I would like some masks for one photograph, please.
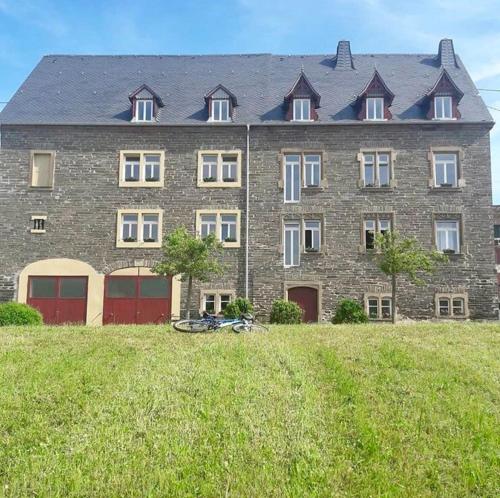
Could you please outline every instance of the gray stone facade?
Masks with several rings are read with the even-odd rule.
[[[402,282],[399,314],[413,318],[435,317],[434,296],[440,292],[467,292],[470,318],[494,318],[496,303],[494,249],[491,240],[492,223],[489,125],[450,123],[431,124],[362,123],[354,125],[308,125],[290,124],[250,127],[249,292],[259,315],[266,316],[274,299],[284,297],[286,282],[316,283],[321,289],[321,319],[330,319],[341,296],[362,299],[367,291],[387,289],[388,280],[377,269],[370,255],[360,252],[362,218],[365,213],[392,213],[395,228],[404,234],[415,236],[427,248],[433,245],[433,218],[452,213],[462,220],[462,254],[453,256],[422,288]],[[225,276],[202,287],[212,289],[234,289],[239,296],[245,293],[246,128],[242,126],[43,126],[3,125],[0,158],[0,202],[3,236],[0,240],[0,300],[16,299],[17,276],[28,263],[49,258],[70,258],[87,262],[99,272],[105,273],[144,261],[149,265],[160,257],[160,249],[116,249],[116,218],[118,209],[141,208],[163,208],[163,235],[182,224],[195,232],[195,210],[200,209],[241,209],[241,247],[224,249]],[[284,204],[281,180],[281,153],[287,149],[322,152],[325,182],[322,188],[302,192],[301,203]],[[284,268],[282,249],[282,219],[310,215],[320,217],[324,223],[323,248],[320,253],[302,254],[300,268]],[[118,187],[119,151],[130,150],[165,150],[165,182],[163,188],[122,188]],[[197,188],[197,152],[205,149],[242,151],[242,188]],[[394,167],[396,186],[388,190],[367,190],[359,187],[359,164],[357,156],[361,149],[390,148],[396,153]],[[432,147],[454,147],[461,150],[462,187],[445,191],[429,188],[430,166],[428,155]],[[56,150],[55,185],[51,191],[29,187],[30,150]],[[33,214],[47,215],[46,234],[30,234],[31,218]],[[199,286],[195,290],[193,307],[198,308]]]

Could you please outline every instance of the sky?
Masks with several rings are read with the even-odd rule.
[[[8,101],[43,55],[50,54],[208,54],[231,53],[334,54],[339,39],[350,40],[352,53],[437,53],[439,39],[452,38],[456,49],[478,88],[496,90],[480,92],[495,120],[500,122],[500,0],[421,0],[414,2],[395,0],[278,0],[150,0],[146,2],[125,0],[74,0],[68,1],[0,0],[0,102]],[[492,148],[493,202],[500,204],[500,124],[491,131]]]

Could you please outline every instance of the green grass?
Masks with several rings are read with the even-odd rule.
[[[495,324],[421,324],[416,325],[318,326],[277,326],[266,336],[225,333],[205,335],[180,334],[161,327],[141,327],[0,329],[0,496],[95,497],[161,496],[330,497],[424,496],[461,497],[493,497],[499,495],[499,418],[500,326]]]

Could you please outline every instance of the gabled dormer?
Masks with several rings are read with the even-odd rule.
[[[159,109],[164,105],[160,97],[150,88],[145,84],[143,84],[128,96],[132,106],[132,121],[137,122],[154,122],[157,118]]]
[[[376,69],[374,74],[363,90],[358,96],[355,103],[357,110],[357,116],[359,120],[378,121],[390,120],[392,115],[389,109],[394,98],[394,94],[387,86]]]
[[[220,83],[215,88],[205,95],[205,101],[207,105],[208,113],[208,121],[215,122],[228,122],[232,120],[234,109],[237,105],[237,101],[236,96]]]
[[[320,96],[316,91],[302,70],[293,86],[284,98],[286,109],[286,120],[291,121],[314,121],[318,119],[318,115],[316,109],[320,107]]]
[[[428,119],[441,120],[455,120],[460,118],[460,113],[458,109],[458,105],[464,94],[456,85],[447,71],[443,69],[436,82],[432,88],[427,93],[424,99],[424,103],[427,110],[426,115]]]

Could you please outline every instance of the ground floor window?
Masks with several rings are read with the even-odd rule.
[[[209,290],[207,291],[202,291],[201,300],[201,312],[205,311],[210,314],[219,314],[223,313],[229,303],[234,299],[235,295],[234,291],[226,290],[215,290],[213,291]]]
[[[467,313],[467,305],[466,296],[462,295],[445,294],[441,294],[436,296],[436,309],[438,317],[447,318],[464,318]]]
[[[366,311],[370,319],[377,320],[389,319],[392,318],[392,298],[389,296],[371,295],[366,297]]]

